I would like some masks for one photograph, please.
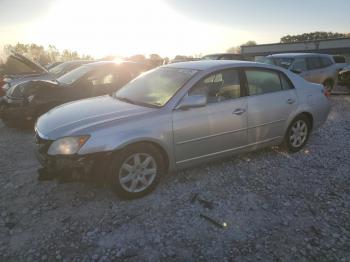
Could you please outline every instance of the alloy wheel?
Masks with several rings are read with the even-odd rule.
[[[154,158],[150,155],[146,153],[136,153],[129,156],[120,166],[118,179],[122,188],[128,192],[133,193],[141,192],[147,189],[152,183],[155,179],[157,175],[157,171],[158,171],[156,162]]]
[[[307,138],[308,132],[308,128],[306,123],[302,120],[299,120],[295,122],[291,128],[290,135],[290,137],[289,137],[291,145],[296,148],[300,147],[304,143]]]

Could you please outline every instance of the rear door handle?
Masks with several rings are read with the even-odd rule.
[[[234,109],[233,114],[238,115],[240,115],[244,113],[246,111],[243,109],[239,109],[241,108],[235,110]]]
[[[295,100],[290,98],[288,99],[287,100],[288,105],[289,104],[293,104],[295,101]]]

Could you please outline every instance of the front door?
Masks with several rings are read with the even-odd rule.
[[[206,95],[208,102],[206,106],[198,108],[191,108],[186,110],[178,109],[173,111],[173,125],[175,154],[177,165],[180,165],[222,155],[229,154],[238,149],[245,146],[247,142],[247,102],[246,97],[242,97],[241,93],[240,78],[239,71],[234,69],[221,71],[210,75],[198,82],[189,92],[188,95]]]

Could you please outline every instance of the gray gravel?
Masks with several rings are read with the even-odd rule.
[[[188,261],[192,260],[259,261],[350,261],[350,96],[333,96],[331,100],[333,107],[328,120],[324,126],[313,133],[305,150],[295,154],[289,154],[278,148],[270,148],[212,163],[166,176],[154,193],[141,199],[130,201],[121,200],[106,188],[95,183],[60,183],[56,181],[38,182],[36,170],[39,166],[33,154],[33,136],[30,132],[7,128],[0,123],[0,261]],[[217,224],[202,216],[211,217]]]

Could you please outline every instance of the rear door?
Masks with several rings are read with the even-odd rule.
[[[191,108],[187,110],[174,110],[173,117],[174,147],[175,151],[177,165],[201,159],[230,153],[236,149],[246,145],[247,141],[247,103],[246,98],[242,93],[239,70],[234,69],[230,69],[211,74],[200,81],[191,89],[188,95],[196,95],[201,94],[207,96],[208,102],[206,106],[198,108]]]
[[[248,99],[248,143],[252,145],[257,145],[271,142],[283,139],[285,130],[286,122],[292,112],[296,110],[298,101],[294,87],[290,80],[281,71],[258,68],[250,68],[245,70],[246,83],[249,94]]]

